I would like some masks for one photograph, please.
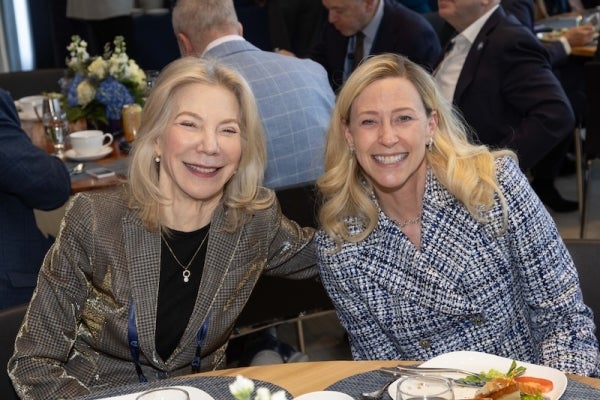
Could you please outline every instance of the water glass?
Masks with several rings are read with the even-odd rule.
[[[138,395],[135,400],[190,400],[189,393],[185,390],[181,388],[173,387],[163,387],[161,388],[151,389]]]
[[[69,125],[65,114],[53,115],[50,113],[43,113],[42,120],[47,137],[52,144],[55,150],[54,155],[60,158],[64,158],[65,140],[69,131]]]
[[[401,378],[397,384],[397,391],[396,400],[454,400],[455,398],[453,393],[451,380],[441,377],[421,375],[419,376],[406,376]]]

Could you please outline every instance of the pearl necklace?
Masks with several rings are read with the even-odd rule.
[[[411,225],[415,225],[421,222],[422,218],[421,212],[418,216],[413,219],[401,220],[392,219],[397,225],[400,229],[404,229],[406,226]]]
[[[189,282],[189,278],[191,274],[189,270],[190,267],[200,250],[204,244],[208,236],[208,232],[207,232],[200,244],[189,261],[185,266],[181,263],[170,246],[168,242],[165,238],[161,232],[161,238],[164,242],[173,258],[179,266],[183,269],[182,273],[184,282],[186,283]]]

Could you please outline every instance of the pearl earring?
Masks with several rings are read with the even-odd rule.
[[[156,156],[154,159],[155,163],[160,163],[161,159],[160,156]]]

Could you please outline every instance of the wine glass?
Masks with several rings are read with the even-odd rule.
[[[55,151],[53,155],[59,158],[64,158],[65,142],[66,137],[69,131],[69,125],[65,114],[57,115],[52,115],[48,113],[44,113],[42,120],[47,137],[52,144]]]
[[[42,109],[42,114],[41,119],[48,139],[52,144],[55,150],[54,155],[59,158],[64,158],[65,143],[66,137],[69,131],[69,126],[66,113],[61,110],[59,98],[47,98],[43,100]]]
[[[396,400],[453,400],[455,399],[452,388],[452,383],[448,379],[441,377],[421,375],[416,376],[406,376],[401,378],[397,384],[397,389]]]

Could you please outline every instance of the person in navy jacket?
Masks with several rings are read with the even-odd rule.
[[[7,91],[0,89],[0,309],[19,304],[27,303],[30,299],[37,280],[37,274],[47,251],[55,239],[45,236],[37,227],[33,209],[52,210],[62,206],[68,199],[71,191],[69,174],[63,162],[59,159],[50,155],[44,150],[35,146],[21,127],[17,110],[11,97]]]

